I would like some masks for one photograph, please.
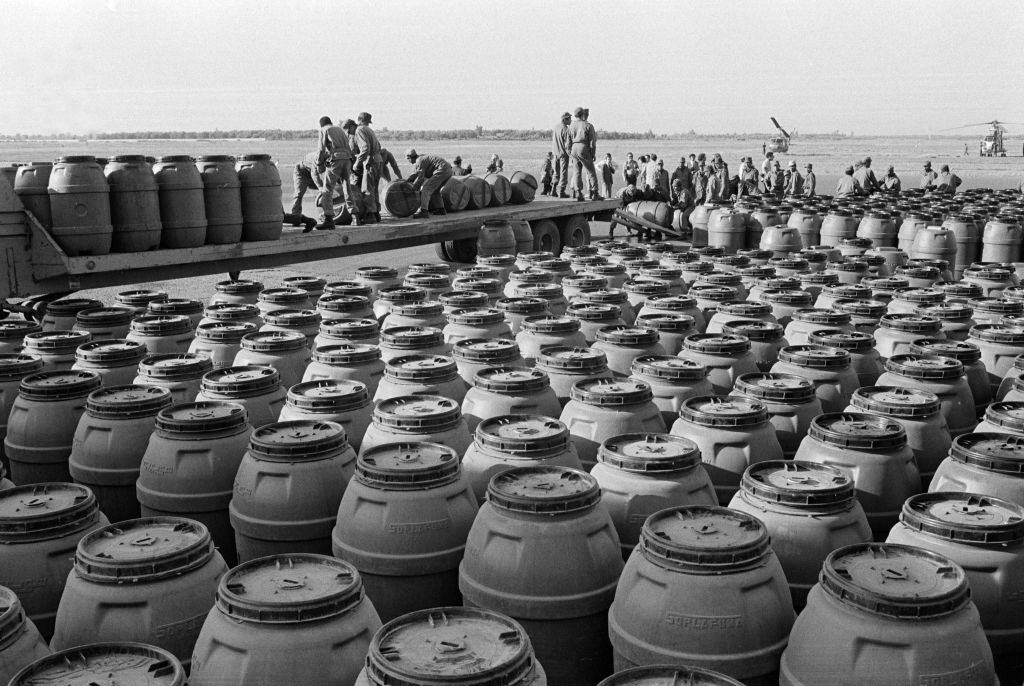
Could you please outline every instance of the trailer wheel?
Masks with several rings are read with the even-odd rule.
[[[562,227],[561,234],[562,243],[563,247],[577,247],[589,244],[591,239],[591,232],[588,220],[582,215],[571,215],[564,223]]]
[[[450,242],[441,242],[434,245],[435,252],[438,258],[446,262],[452,262],[454,261],[448,252],[447,248]]]
[[[549,219],[543,219],[529,223],[533,234],[533,247],[534,251],[544,251],[549,252],[557,256],[560,254],[562,246],[562,240],[560,232],[555,222]]]
[[[477,255],[477,245],[475,237],[450,241],[446,241],[437,245],[436,250],[437,254],[445,261],[459,263],[474,263]]]

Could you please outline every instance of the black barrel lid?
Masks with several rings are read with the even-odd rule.
[[[964,373],[963,364],[954,358],[931,355],[900,354],[886,360],[885,367],[888,371],[898,375],[914,379],[946,381],[959,379]]]
[[[599,290],[608,286],[608,279],[593,274],[581,273],[574,276],[562,278],[562,282],[563,288],[573,288],[579,291],[586,291]]]
[[[548,376],[543,370],[512,367],[493,366],[484,368],[476,372],[473,378],[473,386],[482,390],[496,393],[513,395],[521,393],[529,393],[541,391],[551,385]]]
[[[303,327],[318,327],[322,320],[322,316],[314,310],[302,309],[280,309],[263,315],[264,322],[269,325],[294,328]]]
[[[813,331],[809,334],[808,338],[811,344],[847,351],[858,352],[869,350],[875,346],[875,340],[872,335],[861,332],[841,332],[829,329]]]
[[[944,302],[946,296],[943,292],[928,288],[920,288],[908,287],[896,291],[893,296],[893,300],[901,300],[921,305],[928,304],[939,304]]]
[[[426,354],[413,354],[393,358],[385,363],[384,377],[392,380],[422,383],[435,383],[447,381],[456,378],[458,371],[456,364],[453,358],[447,356]]]
[[[424,289],[412,286],[392,286],[381,288],[377,293],[378,300],[389,303],[409,303],[419,301],[427,300],[427,293]]]
[[[660,266],[642,267],[639,276],[669,282],[681,279],[682,272],[681,269],[664,267]],[[733,255],[727,255],[716,259],[721,260],[728,260],[731,266],[740,265],[744,266],[749,263],[749,258]]]
[[[877,300],[840,298],[835,300],[833,306],[837,311],[845,313],[851,316],[856,316],[873,319],[878,319],[886,313],[887,307],[885,303]]]
[[[345,430],[341,425],[330,421],[311,420],[301,419],[272,423],[254,429],[250,436],[249,453],[256,459],[287,462],[309,461],[334,457],[347,445]]]
[[[694,274],[708,273],[714,271],[715,265],[711,262],[697,260],[697,261],[692,260],[682,261],[681,256],[677,256],[674,261],[678,264],[682,272]]]
[[[555,300],[564,296],[564,291],[560,285],[551,283],[545,284],[535,284],[518,288],[518,292],[524,297],[531,297],[544,299],[546,301]],[[491,290],[493,292],[500,290],[500,282],[496,281]]]
[[[218,292],[226,294],[247,294],[258,293],[264,290],[264,284],[260,282],[251,280],[226,280],[217,283],[215,287]]]
[[[698,299],[710,302],[715,302],[732,301],[737,299],[737,290],[729,286],[723,286],[701,283],[695,283],[688,292],[688,295]]]
[[[940,403],[938,396],[930,392],[914,388],[886,386],[869,386],[856,389],[851,398],[851,404],[856,408],[896,418],[924,418],[939,413]]]
[[[86,411],[90,416],[115,420],[142,418],[155,416],[161,410],[171,405],[172,399],[171,392],[166,388],[142,385],[123,385],[97,389],[89,394],[86,403]]]
[[[304,302],[308,300],[309,293],[305,290],[300,288],[280,287],[265,289],[259,292],[258,299],[261,302],[280,304]]]
[[[94,309],[103,307],[103,303],[97,300],[82,298],[67,298],[48,303],[46,307],[46,314],[58,317],[76,316],[78,312],[89,309]]]
[[[784,330],[780,323],[746,320],[732,320],[724,323],[722,333],[739,337],[745,337],[750,341],[773,341],[783,338]]]
[[[513,339],[464,339],[453,344],[452,349],[452,357],[461,361],[484,363],[490,362],[499,363],[519,359],[520,355],[518,346]]]
[[[691,315],[659,312],[653,312],[638,315],[635,322],[637,326],[654,330],[659,332],[683,334],[695,330],[695,320]]]
[[[294,384],[287,392],[286,404],[310,413],[338,413],[360,408],[369,403],[369,396],[367,386],[359,381],[332,379],[321,379]]]
[[[39,356],[30,354],[18,353],[13,353],[9,354],[0,354],[0,379],[5,380],[19,379],[32,374],[38,373],[43,368],[43,361]]]
[[[259,308],[255,305],[247,303],[217,303],[207,306],[204,312],[204,317],[220,321],[231,321],[258,319],[260,316]]]
[[[598,686],[741,686],[741,682],[718,672],[693,666],[665,665],[651,665],[626,669],[618,672],[600,682]]]
[[[576,318],[565,316],[533,315],[525,317],[521,325],[523,330],[534,333],[549,333],[570,334],[579,330],[581,326],[580,321]]]
[[[151,379],[172,380],[187,380],[198,379],[213,369],[213,361],[204,355],[193,353],[162,353],[145,356],[140,362],[138,370],[140,375]]]
[[[632,362],[630,369],[633,374],[640,374],[670,381],[684,381],[701,380],[708,376],[709,370],[703,365],[695,361],[667,355],[647,355],[635,358]]]
[[[564,451],[570,446],[570,435],[567,427],[560,421],[552,418],[535,415],[504,415],[486,419],[476,426],[475,441],[482,446],[510,456],[531,459],[544,457]]]
[[[799,307],[801,306],[806,307],[811,305],[813,296],[809,293],[801,290],[788,290],[766,289],[760,293],[762,302],[766,302]]]
[[[212,321],[199,324],[196,330],[196,337],[203,340],[214,342],[238,343],[246,335],[257,331],[256,325],[251,322]]]
[[[0,491],[0,542],[10,543],[27,542],[60,537],[83,528],[94,522],[99,512],[99,507],[93,492],[85,486],[69,483],[40,483],[31,485],[19,486]]]
[[[439,318],[443,316],[444,306],[439,301],[423,301],[392,306],[389,311],[389,314],[410,317],[417,317],[424,318],[435,317]]]
[[[78,311],[76,315],[76,324],[83,327],[121,326],[129,324],[132,319],[135,315],[135,309],[127,307],[102,307]]]
[[[276,555],[255,559],[237,566],[222,576],[217,590],[216,605],[221,612],[237,621],[265,624],[292,624],[317,621],[349,612],[363,600],[362,581],[356,568],[347,562],[329,556],[297,553]]]
[[[206,373],[201,379],[201,389],[204,394],[214,394],[231,398],[245,398],[263,394],[277,389],[280,385],[280,374],[274,367],[254,365],[248,366],[236,366],[217,369]]]
[[[955,437],[952,444],[950,455],[954,460],[986,470],[1024,477],[1024,438],[1001,433],[976,432]]]
[[[609,438],[601,444],[597,457],[597,461],[626,472],[649,474],[655,474],[681,471],[693,468],[702,461],[699,447],[689,439],[665,433],[629,433]]]
[[[968,282],[961,281],[959,282],[954,282],[935,284],[934,289],[943,293],[947,297],[954,297],[970,299],[983,297],[984,291],[980,285]]]
[[[510,282],[517,284],[538,284],[553,283],[555,276],[550,272],[535,270],[530,270],[510,273],[508,278]]]
[[[458,607],[444,607],[413,612],[394,619],[377,631],[370,644],[366,661],[366,672],[370,683],[392,686],[421,686],[425,684],[459,683],[474,686],[500,686],[525,684],[532,679],[534,665],[530,640],[522,626],[505,615],[482,609]]]
[[[563,346],[542,346],[540,353],[535,363],[536,367],[549,371],[565,371],[571,373],[600,373],[607,370],[607,356],[601,351],[592,349]]]
[[[1024,344],[1024,328],[1013,327],[997,324],[978,324],[970,329],[969,336],[982,341],[1020,345]]]
[[[1024,302],[992,297],[983,297],[968,300],[968,305],[973,308],[976,312],[984,312],[999,313],[1005,315],[1018,315],[1024,313]]]
[[[462,421],[462,416],[459,403],[446,397],[434,395],[411,395],[391,398],[377,402],[373,412],[373,422],[396,430],[417,433],[436,431],[448,429]]]
[[[575,300],[583,302],[621,304],[628,301],[627,293],[623,289],[607,288],[597,290],[581,292],[574,297]],[[652,299],[656,299],[659,308],[664,301],[660,298],[677,298],[680,296],[652,296]],[[689,301],[695,305],[695,301],[689,298]]]
[[[479,292],[483,292],[493,296],[502,292],[502,285],[500,280],[491,278],[458,278],[453,281],[452,286],[455,291]],[[538,287],[546,284],[536,284]]]
[[[379,334],[379,325],[375,319],[369,318],[344,318],[334,320],[322,321],[319,328],[321,334],[328,338],[365,339],[376,339]]]
[[[168,299],[169,295],[164,291],[148,289],[135,289],[117,293],[115,299],[120,303],[134,307],[142,307],[147,306],[150,302]]]
[[[681,419],[702,426],[725,428],[738,428],[753,427],[768,421],[767,407],[753,398],[739,397],[721,397],[708,395],[692,397],[684,400],[679,412]]]
[[[862,413],[843,412],[822,414],[813,418],[808,431],[809,436],[824,443],[854,450],[888,450],[901,448],[907,444],[906,430],[899,422],[884,416]]]
[[[516,260],[516,255],[511,255],[503,254],[501,255],[477,256],[476,261],[477,264],[488,266],[507,267],[512,266]]]
[[[357,278],[369,280],[379,280],[394,279],[398,277],[398,271],[394,268],[383,266],[364,266],[356,269],[355,274]]]
[[[869,268],[867,262],[857,259],[845,259],[841,261],[831,261],[827,262],[826,267],[829,271],[838,272],[867,272]]]
[[[233,432],[246,426],[248,414],[245,408],[239,404],[227,402],[197,402],[173,405],[160,411],[157,415],[155,425],[156,431],[162,435],[177,438],[186,438],[190,435],[201,435],[205,438],[209,434],[216,434],[224,432]]]
[[[587,511],[595,507],[601,500],[601,490],[595,478],[586,472],[570,468],[550,466],[531,466],[515,468],[495,475],[489,482],[486,500],[494,507],[506,510],[539,515],[567,514]]]
[[[794,345],[782,347],[778,354],[780,361],[805,368],[824,369],[841,369],[849,366],[851,362],[851,356],[847,350],[812,344],[805,345]]]
[[[779,270],[784,269],[796,271],[803,271],[809,267],[809,262],[801,257],[794,256],[771,258],[768,264]]]
[[[721,334],[693,334],[684,338],[684,346],[686,350],[714,355],[732,356],[741,355],[750,350],[750,339],[743,335],[723,333]]]
[[[801,285],[810,285],[831,286],[839,283],[839,278],[838,274],[827,272],[813,272],[809,273],[800,274]],[[817,261],[825,261],[822,253],[822,259]]]
[[[77,398],[85,398],[93,391],[101,386],[102,380],[98,373],[86,370],[67,370],[65,371],[44,371],[24,377],[19,386],[19,393],[23,399],[45,402],[53,402]]]
[[[333,344],[324,346],[320,345],[314,346],[311,353],[311,359],[316,362],[329,365],[342,365],[369,362],[381,359],[381,350],[377,345],[361,344]]]
[[[624,289],[629,293],[633,293],[639,295],[669,295],[669,284],[664,282],[645,280],[634,280],[624,283]]]
[[[863,280],[864,284],[873,290],[878,290],[893,291],[911,288],[909,280],[902,277],[893,276],[888,277],[866,278]]]
[[[509,298],[501,298],[496,301],[495,306],[500,312],[506,312],[511,314],[532,315],[542,314],[546,312],[547,308],[547,301],[541,298],[533,297],[513,297]]]
[[[590,405],[604,407],[627,406],[649,402],[653,400],[653,392],[650,385],[642,381],[633,379],[623,379],[619,380],[603,379],[587,379],[575,382],[572,387],[570,393],[570,399]]]
[[[497,324],[504,321],[504,316],[502,312],[493,308],[469,308],[465,309],[457,309],[451,312],[447,316],[449,324],[472,326],[485,326]]]
[[[596,335],[598,341],[617,346],[649,347],[657,344],[659,340],[659,335],[658,331],[641,327],[621,325],[611,325],[599,328]]]
[[[973,309],[968,305],[961,303],[954,302],[952,303],[945,303],[933,304],[917,308],[916,313],[936,318],[942,321],[953,321],[969,319],[973,316]]]
[[[965,572],[959,565],[941,555],[913,546],[888,543],[859,543],[836,549],[826,559],[819,579],[822,589],[843,603],[872,613],[897,618],[920,619],[945,615],[958,610],[969,601],[970,592]]]
[[[326,280],[312,275],[299,275],[283,278],[282,283],[289,287],[299,288],[311,292],[322,291],[326,285]]]
[[[171,299],[170,298],[163,300],[148,302],[147,309],[150,314],[174,314],[191,315],[203,313],[205,308],[203,302],[199,300],[179,298]]]
[[[457,278],[476,278],[501,279],[501,273],[497,270],[487,266],[477,265],[461,268],[456,271]],[[570,264],[566,262],[567,267]]]
[[[444,335],[441,330],[433,327],[405,326],[388,328],[380,332],[380,338],[381,346],[396,349],[406,349],[415,350],[438,346],[444,344]]]
[[[9,320],[7,321],[0,321],[0,339],[12,340],[20,342],[26,335],[41,332],[41,325],[35,322],[24,321],[20,320]]]
[[[1024,401],[1005,401],[991,403],[986,409],[984,419],[988,423],[1008,429],[1016,433],[1024,434]]]
[[[566,310],[566,315],[576,318],[582,321],[613,321],[618,320],[621,316],[621,309],[618,305],[599,303],[576,302],[569,305]]]
[[[823,287],[822,293],[838,299],[849,299],[864,300],[871,299],[872,292],[870,287],[860,284],[837,284]]]
[[[147,354],[146,344],[138,341],[122,339],[108,339],[106,340],[95,340],[83,344],[76,349],[75,357],[78,362],[84,362],[100,366],[115,366],[120,367],[137,365]]]
[[[447,289],[451,287],[450,277],[444,274],[426,273],[408,273],[403,280],[403,285],[417,287],[426,290],[430,290]]]
[[[758,317],[770,315],[772,311],[770,306],[765,303],[759,302],[753,302],[752,301],[728,301],[719,303],[717,307],[717,312],[738,317]]]
[[[1017,543],[1024,540],[1024,507],[1005,500],[986,495],[957,492],[934,492],[915,495],[907,499],[903,505],[900,517],[901,523],[912,529],[954,542],[984,545],[1004,545]]]
[[[626,274],[626,268],[624,265],[617,263],[605,263],[603,264],[591,264],[586,267],[587,272],[600,276],[611,276]]]
[[[326,295],[340,295],[370,297],[373,292],[373,288],[361,282],[353,281],[334,281],[324,285],[323,292]]]
[[[389,443],[372,447],[359,456],[355,470],[355,478],[365,485],[382,490],[418,490],[436,488],[451,483],[459,478],[461,467],[460,457],[452,448],[437,443],[423,442]]]
[[[742,477],[740,487],[745,494],[757,500],[799,508],[814,509],[840,507],[844,508],[852,505],[855,500],[854,480],[846,473],[834,467],[810,462],[787,460],[773,460],[752,464],[746,469]]]
[[[651,308],[656,311],[664,311],[683,314],[697,307],[696,300],[690,296],[671,295],[667,296],[657,296],[646,299],[645,307]]]
[[[299,331],[283,330],[285,331],[259,331],[247,334],[241,339],[241,348],[255,352],[274,353],[282,353],[294,350],[299,350],[307,347],[307,337]]]
[[[733,390],[742,395],[770,403],[793,404],[804,404],[813,401],[816,396],[814,384],[805,378],[797,375],[781,373],[747,373],[737,377]]]
[[[924,315],[909,313],[890,313],[882,316],[878,322],[881,327],[895,330],[927,334],[930,333],[938,333],[941,329],[941,322],[937,318]]]
[[[812,308],[802,308],[794,311],[791,316],[795,321],[838,326],[849,324],[851,320],[851,314],[840,311],[835,311],[826,309]]]
[[[150,582],[182,575],[206,564],[215,554],[214,544],[206,527],[198,521],[176,517],[155,517],[129,520],[106,526],[90,533],[79,541],[75,556],[75,573],[80,577],[95,583],[124,583]]]
[[[183,686],[186,682],[186,672],[177,658],[167,650],[149,644],[129,642],[105,642],[87,644],[56,652],[29,664],[14,675],[10,685],[15,686],[32,686],[42,684],[50,684],[64,686],[140,685],[151,686]]]
[[[354,294],[325,294],[318,299],[317,304],[317,309],[328,312],[345,313],[366,311],[370,306],[370,299],[366,296]]]
[[[660,563],[695,573],[716,574],[737,571],[759,563],[771,552],[769,536],[765,527],[758,519],[746,513],[723,507],[698,505],[664,509],[650,516],[644,524],[641,533],[640,548],[645,556]]]
[[[132,321],[130,327],[133,333],[143,336],[167,336],[187,333],[193,330],[192,320],[186,315],[178,314],[148,314],[136,316]]]

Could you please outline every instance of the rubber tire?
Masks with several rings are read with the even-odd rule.
[[[459,263],[474,264],[477,256],[477,242],[476,238],[467,238],[446,242],[445,247],[453,262]]]
[[[448,247],[451,242],[442,242],[434,244],[435,252],[438,258],[446,262],[454,262],[448,251]]]
[[[566,218],[562,224],[560,233],[562,242],[562,247],[577,247],[589,244],[591,239],[591,234],[589,222],[584,215],[573,215]]]
[[[560,254],[562,247],[562,240],[561,233],[556,223],[549,218],[530,222],[531,230],[533,234],[533,251],[548,251],[557,256]]]

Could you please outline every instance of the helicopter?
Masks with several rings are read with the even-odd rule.
[[[1019,125],[1024,125],[1012,122],[1001,122],[998,120],[991,121],[943,129],[943,131],[948,131],[985,126],[989,126],[990,130],[979,143],[979,156],[986,157],[1006,157],[1006,149],[1004,143],[1004,134],[1007,130],[1004,124]]]
[[[764,145],[766,151],[770,151],[774,153],[783,153],[788,152],[790,143],[790,135],[782,128],[774,117],[771,117],[771,120],[777,129],[781,132],[781,136],[772,136]]]

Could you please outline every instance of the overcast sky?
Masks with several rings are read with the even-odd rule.
[[[563,110],[587,105],[598,128],[632,131],[765,132],[774,114],[784,126],[805,133],[834,131],[887,134],[934,133],[943,128],[993,119],[1024,122],[1024,1],[932,0],[928,2],[799,0],[729,2],[566,0],[307,1],[291,0],[0,0],[0,133],[26,133],[257,128],[313,128],[322,114],[345,118],[367,109],[377,125],[398,129],[551,127]]]

